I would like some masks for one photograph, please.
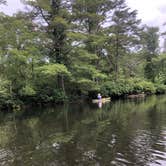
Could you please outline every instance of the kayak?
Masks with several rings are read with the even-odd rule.
[[[111,100],[111,98],[109,97],[107,98],[98,99],[94,99],[93,98],[92,103],[98,103],[102,102],[103,103],[110,102]]]

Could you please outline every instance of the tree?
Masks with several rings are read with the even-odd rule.
[[[37,0],[39,1],[26,1],[24,2],[32,7],[31,17],[35,20],[38,20],[41,24],[40,28],[45,33],[47,37],[49,42],[47,46],[48,52],[49,52],[48,57],[50,62],[62,64],[67,65],[68,61],[68,56],[67,56],[69,49],[70,45],[68,45],[67,40],[67,33],[70,26],[70,13],[68,9],[69,7],[70,9],[70,2],[69,4],[67,0],[45,0],[47,1],[41,0]],[[62,83],[64,80],[63,76],[59,76],[58,79],[58,84],[60,89],[64,90]]]
[[[50,97],[54,97],[53,101],[56,98],[55,95],[57,92],[58,91],[59,93],[59,88],[57,84],[57,80],[59,76],[67,79],[71,77],[71,73],[68,70],[65,65],[56,63],[52,64],[48,63],[50,64],[41,65],[43,66],[36,67],[36,87],[37,91],[42,92],[44,89],[45,94],[42,95],[46,95],[46,94]],[[65,82],[62,82],[63,94],[65,96],[59,96],[62,97],[66,97]],[[43,89],[43,90],[40,89],[44,88]],[[42,79],[45,78],[44,80]],[[40,95],[39,93],[38,95]]]
[[[166,54],[164,53],[162,54],[161,54],[158,56],[152,59],[154,60],[152,61],[154,65],[155,73],[156,79],[154,80],[158,83],[162,84],[162,83],[166,85]]]
[[[87,1],[81,0],[74,0],[72,4],[72,22],[73,26],[72,33],[76,36],[72,39],[72,43],[78,43],[78,45],[72,50],[71,54],[71,69],[75,78],[75,82],[77,86],[77,87],[81,87],[81,91],[85,93],[87,92],[87,90],[86,86],[87,84],[89,90],[93,90],[98,89],[99,85],[105,80],[107,76],[103,73],[102,69],[102,65],[100,60],[103,58],[103,52],[104,44],[106,40],[106,36],[103,32],[103,25],[105,21],[106,23],[107,13],[110,8],[108,7],[112,5],[112,1],[104,0],[97,1],[99,0],[92,1],[88,0]]]
[[[6,4],[6,0],[0,0],[0,5],[3,4],[3,5]]]
[[[143,32],[142,37],[144,53],[146,59],[146,63],[144,71],[145,73],[145,77],[153,82],[154,82],[156,74],[155,66],[152,60],[154,58],[158,55],[159,49],[159,36],[158,31],[159,33],[159,28],[157,27],[145,27],[145,31]]]
[[[19,13],[14,16],[10,17],[10,16],[3,15],[0,17],[1,21],[0,30],[0,36],[4,39],[0,43],[1,52],[0,55],[1,60],[0,61],[1,73],[1,77],[7,80],[10,84],[10,91],[11,95],[18,96],[22,95],[22,90],[28,87],[33,91],[33,83],[34,69],[35,65],[41,61],[43,57],[42,58],[42,53],[43,51],[41,46],[43,43],[41,39],[43,37],[41,33],[34,30],[34,26],[36,26],[27,16],[22,13]],[[39,59],[40,56],[40,61]]]
[[[33,20],[39,20],[37,21],[41,24],[40,26],[41,30],[45,33],[51,42],[50,42],[48,46],[49,50],[49,57],[52,62],[54,62],[64,64],[66,63],[66,57],[65,57],[67,52],[66,48],[68,47],[66,42],[67,36],[67,32],[69,28],[70,20],[69,21],[70,14],[68,10],[67,0],[45,0],[47,1],[41,0],[37,0],[39,1],[25,1],[26,3],[32,7],[31,16]]]
[[[120,59],[132,50],[136,50],[136,45],[138,44],[139,40],[139,32],[140,30],[138,26],[140,22],[141,21],[136,18],[137,14],[136,10],[132,10],[126,6],[125,1],[123,0],[118,0],[117,2],[116,0],[116,5],[110,13],[110,17],[108,29],[107,33],[109,37],[107,44],[107,59],[110,66],[110,70],[111,70],[116,73],[115,74],[115,79],[119,78],[118,77],[119,71]]]

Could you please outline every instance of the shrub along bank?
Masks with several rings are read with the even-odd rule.
[[[0,88],[0,100],[1,106],[9,106],[17,104],[41,103],[60,103],[66,101],[76,101],[80,99],[84,99],[90,98],[88,99],[96,98],[97,94],[97,93],[101,93],[103,97],[109,97],[107,96],[114,98],[118,97],[122,97],[133,94],[137,94],[144,93],[149,95],[152,94],[162,94],[166,93],[166,85],[157,83],[153,83],[145,80],[137,79],[120,79],[122,80],[112,81],[107,81],[103,83],[99,86],[100,85],[96,85],[96,87],[84,89],[86,88],[84,88],[82,92],[78,89],[75,91],[71,92],[70,90],[65,93],[59,89],[52,88],[48,86],[43,88],[44,87],[36,86],[38,87],[32,89],[30,86],[25,88],[17,94],[11,93],[10,90],[10,85],[9,83],[2,80],[1,79]]]
[[[157,83],[153,83],[148,81],[137,79],[122,80],[124,79],[116,81],[108,81],[103,84],[100,89],[100,93],[101,92],[103,96],[107,96],[118,97],[133,94],[138,94],[142,93],[149,94],[162,94],[166,93],[166,85]]]

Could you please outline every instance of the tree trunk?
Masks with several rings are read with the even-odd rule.
[[[119,58],[119,40],[117,36],[116,41],[116,46],[115,59],[115,80],[119,79],[118,78],[119,70],[118,62]]]
[[[65,86],[64,82],[64,78],[62,74],[61,79],[61,85],[64,95],[66,95]]]

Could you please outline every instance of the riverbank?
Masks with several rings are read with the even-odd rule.
[[[166,93],[166,85],[157,83],[153,83],[148,81],[137,79],[130,79],[126,80],[122,79],[123,80],[113,81],[107,81],[102,84],[96,89],[87,91],[86,93],[80,92],[80,94],[77,92],[69,93],[69,92],[64,94],[63,92],[59,90],[60,91],[56,94],[52,95],[44,94],[37,93],[32,95],[26,95],[20,96],[22,95],[17,95],[11,96],[13,95],[4,96],[0,96],[0,108],[3,109],[9,108],[10,109],[17,109],[21,106],[26,105],[38,105],[53,104],[51,103],[58,104],[69,102],[76,103],[84,100],[91,101],[91,100],[96,98],[97,93],[101,93],[103,97],[111,97],[111,99],[124,98],[132,98],[143,97],[147,95],[159,94],[163,94]]]

